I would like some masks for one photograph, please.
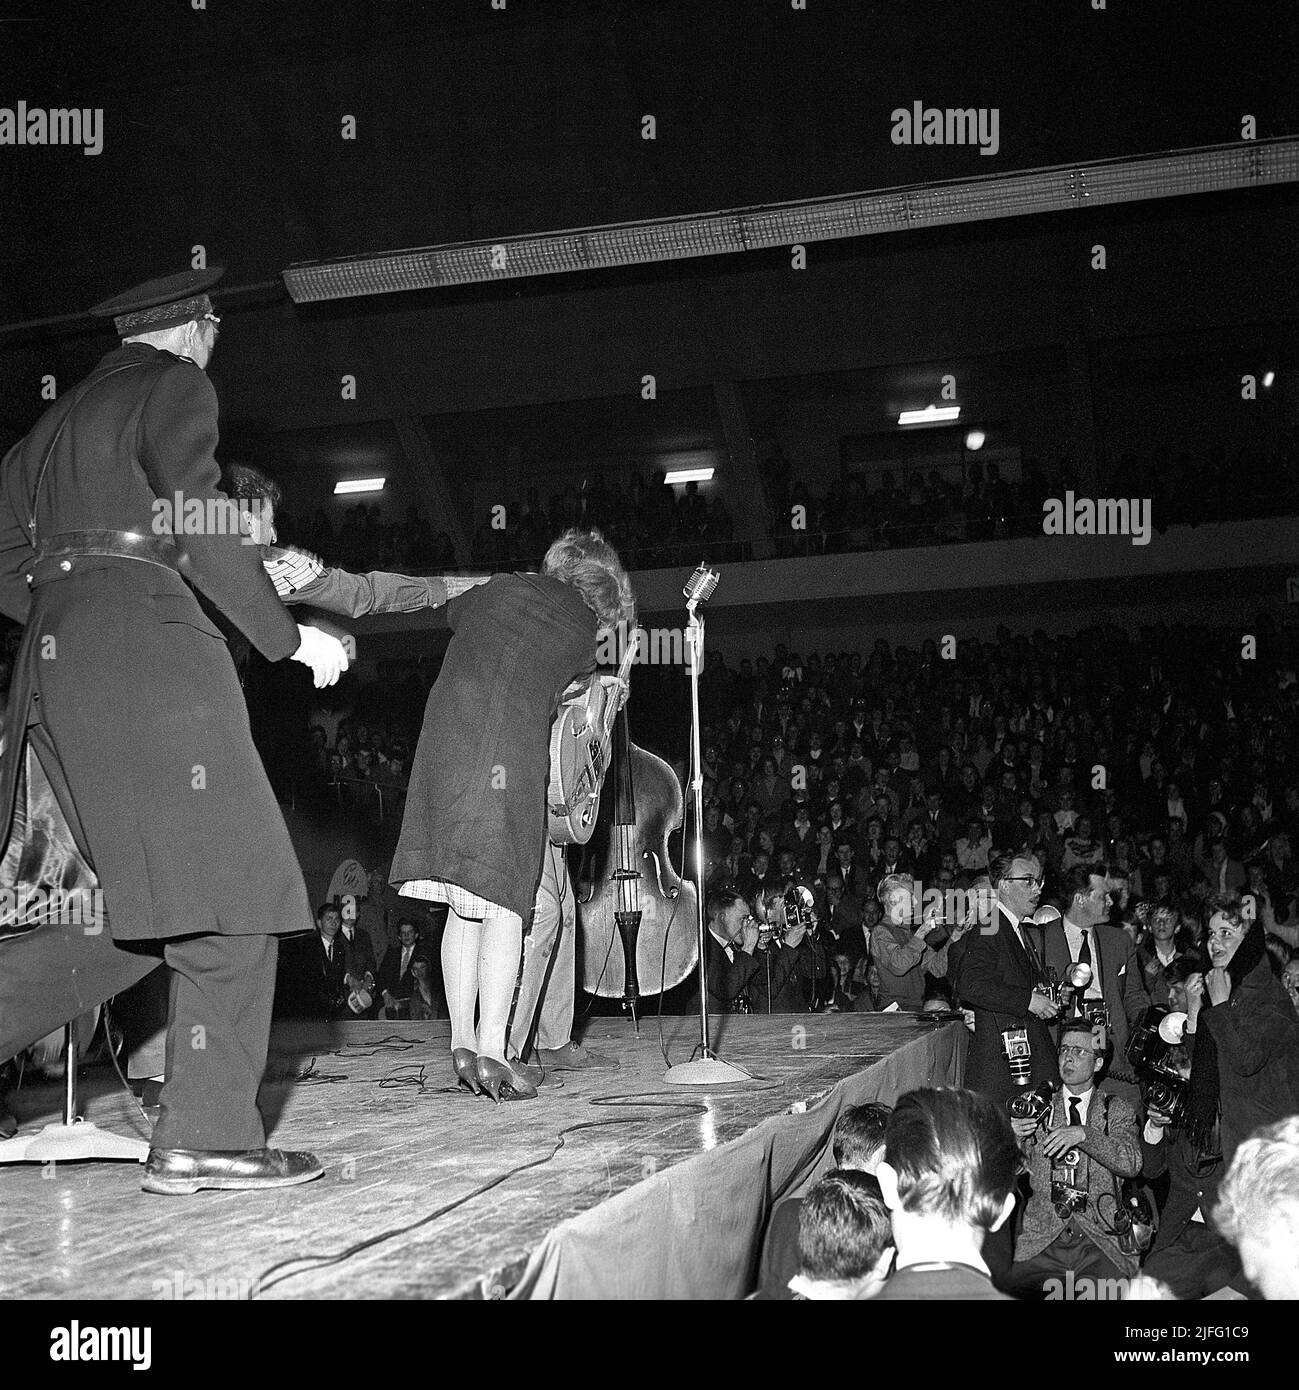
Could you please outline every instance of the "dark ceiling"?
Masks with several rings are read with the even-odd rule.
[[[1046,3],[869,4],[853,0],[693,0],[515,0],[408,0],[359,5],[352,0],[210,0],[197,12],[184,0],[121,1],[5,0],[0,13],[0,105],[103,107],[104,152],[0,147],[0,325],[75,312],[124,283],[184,262],[189,246],[201,242],[238,285],[268,281],[295,260],[673,214],[1236,140],[1243,114],[1256,117],[1259,138],[1299,131],[1297,13],[1294,4],[1223,5]],[[894,146],[889,139],[891,109],[916,102],[999,109],[1000,151],[989,158],[970,148]],[[657,140],[641,139],[642,115],[657,117]],[[356,116],[357,140],[340,138],[342,116]]]
[[[280,271],[304,260],[788,200],[1235,141],[1249,115],[1260,138],[1299,134],[1299,9],[1292,1],[1249,6],[969,0],[879,4],[842,0],[514,0],[384,0],[365,6],[350,0],[81,0],[0,0],[0,106],[103,108],[104,150],[0,146],[0,448],[31,426],[46,375],[74,382],[108,344],[85,307],[131,282],[185,266],[195,244],[227,268],[217,366],[225,450],[270,466],[304,512],[327,501],[334,476],[381,470],[392,478],[391,507],[428,499],[411,468],[413,453],[436,458],[471,530],[487,501],[584,470],[807,431],[817,410],[844,435],[871,434],[902,405],[923,403],[940,369],[959,372],[963,399],[985,422],[1037,419],[1042,451],[1063,451],[1070,418],[1067,360],[1089,363],[1103,452],[1118,453],[1152,400],[1172,424],[1203,431],[1189,404],[1239,401],[1238,375],[1259,360],[1290,368],[1299,312],[1299,185],[819,243],[801,276],[778,251],[294,307],[282,291]],[[998,109],[999,150],[892,144],[890,112],[913,103]],[[740,405],[724,440],[715,387],[736,382]],[[1094,240],[1110,245],[1111,269],[1094,276],[1088,259]],[[651,410],[638,395],[646,371],[661,387]],[[357,401],[339,399],[344,373],[362,383]],[[657,118],[657,139],[640,138],[646,114]],[[357,139],[341,139],[342,117],[355,117]],[[1142,399],[1124,414],[1118,396],[1139,390]],[[1268,419],[1293,418],[1293,394]]]

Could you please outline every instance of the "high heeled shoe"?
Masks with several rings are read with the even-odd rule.
[[[477,1079],[495,1102],[533,1099],[537,1096],[537,1089],[533,1086],[506,1062],[491,1058],[479,1056],[476,1063]]]
[[[477,1069],[477,1054],[470,1049],[458,1048],[452,1051],[453,1067],[458,1080],[458,1087],[476,1095],[485,1093],[485,1089],[479,1080]]]

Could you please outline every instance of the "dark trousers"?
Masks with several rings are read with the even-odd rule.
[[[1072,1270],[1075,1280],[1086,1278],[1092,1280],[1120,1280],[1126,1276],[1083,1232],[1067,1226],[1046,1248],[1030,1259],[1016,1263],[1010,1272],[1006,1285],[1007,1289],[1022,1298],[1045,1298],[1047,1280],[1062,1280]]]
[[[154,1149],[250,1150],[265,1147],[265,1127],[256,1102],[266,1063],[279,940],[275,936],[206,934],[166,941],[165,961],[172,971],[166,1057],[166,1081],[161,1094],[161,1113],[151,1141]]]
[[[1165,1283],[1179,1300],[1199,1300],[1235,1281],[1242,1292],[1249,1289],[1240,1275],[1241,1265],[1235,1249],[1207,1224],[1191,1220],[1169,1245],[1151,1254],[1145,1262],[1143,1272]]]

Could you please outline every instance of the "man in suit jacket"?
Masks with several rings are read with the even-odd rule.
[[[845,952],[854,964],[869,951],[869,933],[865,927],[863,904],[856,894],[847,890],[840,874],[836,872],[827,876],[824,889],[825,904],[821,917],[821,925],[826,937],[827,950]]]
[[[369,934],[360,927],[358,920],[358,906],[354,897],[348,896],[343,899],[341,906],[341,928],[339,938],[343,946],[346,972],[356,982],[364,981],[366,975],[377,976],[378,965],[372,940]]]
[[[813,974],[808,967],[813,949],[802,932],[794,943],[758,951],[759,925],[743,895],[725,885],[710,893],[707,904],[708,929],[705,939],[705,969],[710,1013],[721,1014],[750,1011],[758,1013],[775,1012],[804,1011],[808,1005],[798,986],[810,983]],[[699,1008],[697,992],[690,1007],[693,1012]]]
[[[988,920],[966,934],[949,949],[949,979],[960,1002],[974,1012],[974,1034],[967,1060],[964,1086],[1004,1102],[1021,1089],[1014,1083],[1003,1043],[1003,1032],[1025,1030],[1030,1051],[1030,1085],[1057,1080],[1056,1049],[1047,1025],[1058,1011],[1045,989],[1044,967],[1023,924],[1036,908],[1042,885],[1041,863],[1034,857],[997,854],[990,859],[989,874],[995,897]]]
[[[349,1017],[346,954],[341,936],[341,913],[338,907],[331,903],[320,906],[317,914],[318,930],[308,938],[303,965],[305,974],[304,1001],[311,1016],[330,1020]]]
[[[1242,863],[1229,857],[1226,841],[1216,838],[1211,842],[1207,856],[1198,861],[1198,867],[1201,878],[1213,893],[1242,893],[1247,886],[1248,877]]]
[[[1143,1162],[1136,1111],[1124,1099],[1098,1087],[1094,1081],[1104,1062],[1098,1031],[1085,1021],[1064,1024],[1058,1058],[1063,1086],[1044,1121],[1011,1119],[1027,1161],[1030,1195],[1015,1248],[1015,1262],[1007,1285],[1025,1297],[1060,1296],[1077,1279],[1108,1280],[1132,1277],[1138,1270],[1138,1256],[1124,1253],[1112,1229],[1119,1182],[1140,1173]],[[1083,1200],[1077,1211],[1055,1205],[1052,1188],[1058,1182]]]
[[[959,833],[959,828],[955,817],[943,807],[943,793],[938,790],[929,790],[923,806],[911,808],[904,817],[903,833],[908,833],[913,822],[920,822],[927,843],[931,846],[938,846],[940,852],[952,849]]]
[[[427,964],[427,957],[420,951],[417,927],[411,918],[403,918],[399,925],[399,941],[386,952],[377,972],[375,990],[390,1018],[407,1015],[413,995],[421,993],[414,966],[418,963]]]
[[[1043,957],[1048,970],[1054,970],[1057,980],[1064,980],[1075,962],[1091,965],[1092,981],[1080,991],[1083,1006],[1103,1003],[1108,1013],[1109,1073],[1106,1086],[1140,1113],[1141,1101],[1139,1086],[1127,1070],[1126,1052],[1129,1034],[1151,1003],[1134,943],[1122,928],[1106,924],[1109,902],[1106,878],[1091,865],[1078,864],[1063,874],[1065,903],[1063,918],[1044,927]]]
[[[1180,913],[1176,907],[1162,905],[1155,908],[1151,916],[1149,937],[1137,946],[1137,958],[1142,968],[1144,981],[1153,1005],[1164,1010],[1176,1007],[1170,1001],[1170,971],[1175,963],[1191,961],[1201,971],[1204,967],[1202,957],[1190,942],[1183,938],[1179,930]]]

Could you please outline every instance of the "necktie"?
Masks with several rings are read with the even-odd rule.
[[[1080,1126],[1082,1122],[1080,1114],[1080,1099],[1076,1096],[1069,1096],[1070,1115],[1069,1116],[1070,1124],[1074,1126]]]
[[[1040,979],[1042,974],[1040,960],[1030,936],[1022,921],[1017,928],[1018,935],[1028,957],[1036,979]]]
[[[1085,964],[1089,966],[1092,964],[1092,956],[1089,939],[1089,935],[1084,929],[1081,933],[1081,943],[1077,959],[1079,964]]]

